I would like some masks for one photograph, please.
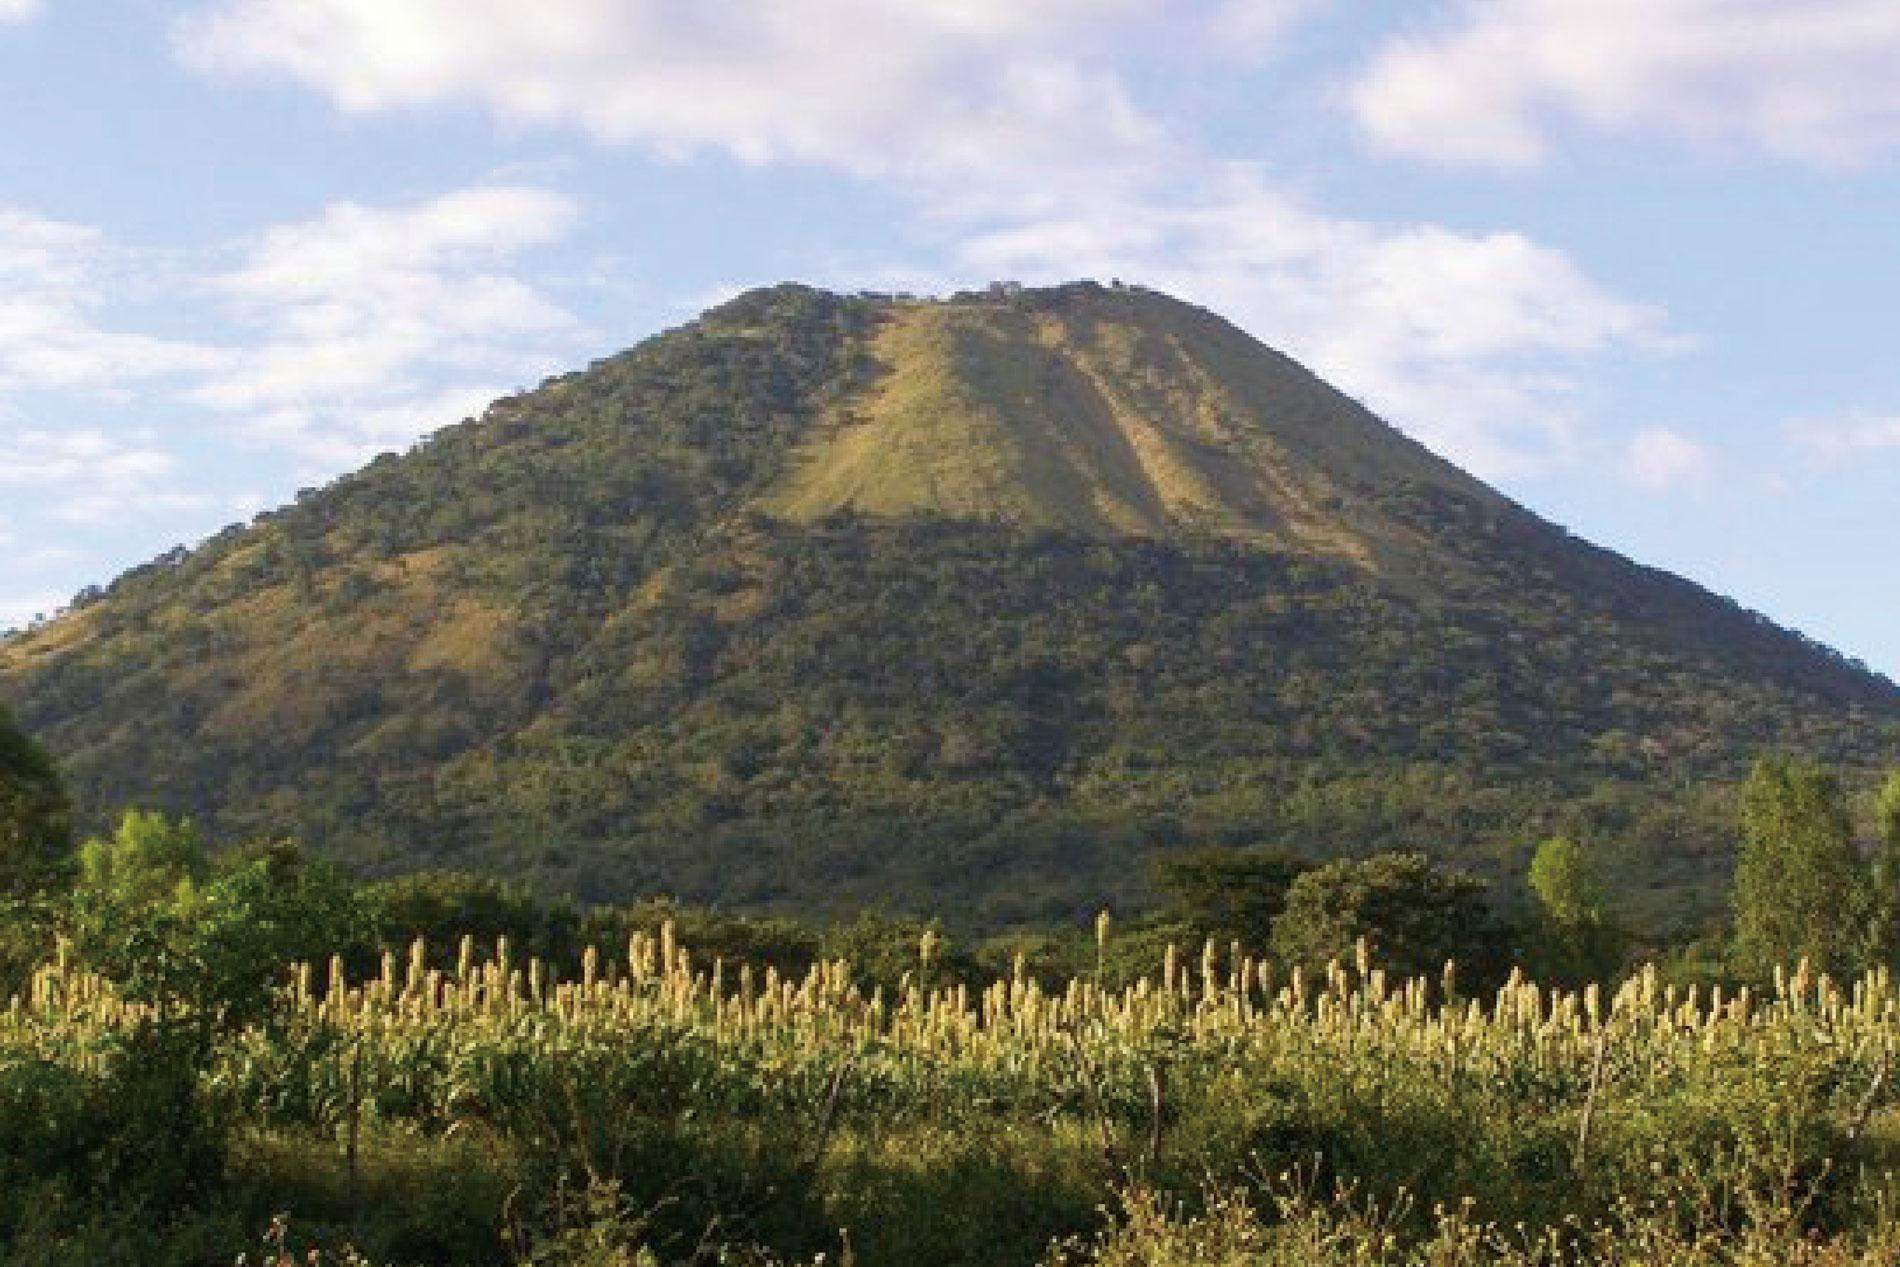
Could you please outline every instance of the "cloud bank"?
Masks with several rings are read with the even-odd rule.
[[[556,348],[545,340],[577,330],[579,321],[518,272],[524,253],[563,238],[578,214],[571,200],[542,188],[481,185],[392,209],[338,202],[310,221],[273,227],[250,246],[242,267],[208,279],[207,289],[264,339],[232,352],[224,366],[191,389],[190,400],[246,419],[251,439],[286,444],[301,457],[332,467],[352,465],[473,412],[514,384],[531,365],[548,369]]]
[[[1900,452],[1900,417],[1866,413],[1855,413],[1842,418],[1798,421],[1787,428],[1789,438],[1815,459],[1827,463],[1837,463],[1888,451]]]
[[[228,442],[288,457],[313,479],[326,477],[464,416],[569,358],[581,324],[525,277],[525,254],[565,236],[577,213],[570,200],[541,188],[485,184],[394,208],[335,203],[310,220],[280,225],[232,248],[239,266],[179,272],[174,260],[113,245],[95,229],[0,212],[0,489],[42,500],[53,519],[90,525],[135,516],[233,508],[195,485],[175,442],[145,425],[113,426],[107,420],[135,400],[141,412],[171,406],[213,413]],[[232,337],[185,342],[129,331],[105,316],[129,306],[124,277],[162,275],[177,293],[194,296]],[[61,396],[102,421],[59,429],[31,421]]]
[[[606,142],[644,142],[675,158],[712,150],[752,163],[811,163],[870,174],[943,174],[1008,167],[1023,173],[1071,162],[1079,152],[1098,156],[1151,149],[1157,135],[1101,60],[1107,36],[1159,14],[1163,0],[777,0],[769,5],[716,0],[230,0],[182,25],[178,44],[190,64],[224,74],[286,76],[325,94],[348,113],[440,104],[476,105],[508,123],[575,126]]]
[[[1699,479],[1707,475],[1713,467],[1714,453],[1709,447],[1673,430],[1658,428],[1641,431],[1630,441],[1626,470],[1631,482],[1651,492],[1662,492],[1683,483]]]
[[[115,328],[105,315],[115,305],[115,252],[97,229],[41,218],[0,206],[0,393],[32,389],[87,388],[101,390],[208,369],[218,360],[216,351],[190,342],[165,339]]]
[[[1675,142],[1830,165],[1860,163],[1900,146],[1900,5],[1880,0],[1461,0],[1442,30],[1395,40],[1376,54],[1352,91],[1352,107],[1369,137],[1391,151],[1450,164],[1525,168],[1547,159],[1561,136],[1571,132],[1623,138],[1653,135]]]

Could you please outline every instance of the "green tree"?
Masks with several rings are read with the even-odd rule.
[[[1900,771],[1894,771],[1875,797],[1876,845],[1868,870],[1868,899],[1867,954],[1870,961],[1892,964],[1900,955]]]
[[[1861,951],[1867,904],[1867,880],[1854,853],[1851,823],[1840,783],[1834,775],[1815,764],[1778,757],[1758,759],[1742,791],[1741,844],[1736,863],[1733,893],[1736,956],[1741,969],[1759,976],[1804,958],[1823,971],[1847,970]]]
[[[386,948],[404,950],[417,938],[423,939],[434,963],[446,967],[454,964],[464,935],[473,938],[481,954],[491,953],[498,940],[505,936],[521,955],[541,958],[568,968],[578,959],[579,914],[570,901],[544,901],[525,885],[491,876],[434,869],[367,884],[358,893],[373,938]]]
[[[136,906],[184,899],[211,875],[211,861],[205,842],[189,819],[170,819],[158,811],[126,810],[112,836],[87,840],[79,850],[79,889],[94,900],[106,897],[121,904]]]
[[[1900,852],[1900,770],[1895,770],[1887,779],[1876,799],[1876,824],[1881,843],[1887,850]]]
[[[77,888],[66,919],[66,930],[81,961],[115,982],[129,999],[162,1005],[173,1019],[196,1030],[201,1044],[231,1025],[265,1017],[272,990],[285,981],[292,963],[322,961],[365,944],[365,929],[351,884],[334,866],[308,859],[293,843],[273,842],[238,851],[215,870],[165,887],[166,869],[155,867],[130,871],[127,883]],[[189,840],[172,823],[166,833],[148,832],[141,838],[169,850]]]
[[[33,897],[60,885],[71,872],[71,809],[51,757],[19,728],[4,706],[0,706],[0,901]]]
[[[1237,940],[1254,951],[1265,951],[1271,943],[1273,923],[1285,907],[1289,887],[1312,865],[1285,852],[1208,848],[1158,858],[1153,869],[1155,885],[1170,898],[1167,917],[1179,922],[1193,939]]]
[[[111,980],[123,998],[156,1006],[123,1036],[96,1096],[76,1123],[57,1122],[47,1164],[74,1171],[71,1189],[87,1211],[132,1207],[145,1218],[163,1217],[186,1202],[201,1199],[226,1171],[234,1105],[201,1073],[212,1065],[220,1041],[245,1024],[274,1022],[273,997],[296,961],[313,961],[353,945],[359,928],[351,887],[337,870],[305,859],[293,845],[269,844],[242,851],[210,868],[194,832],[156,815],[137,815],[93,854],[92,885],[76,888],[65,903],[61,924],[79,962]]]
[[[1572,838],[1559,836],[1543,841],[1534,852],[1527,879],[1534,905],[1533,965],[1543,979],[1569,984],[1608,977],[1620,964],[1623,940],[1609,915],[1606,887],[1594,856]]]
[[[1280,960],[1313,967],[1333,959],[1350,960],[1360,938],[1369,944],[1374,965],[1397,977],[1437,975],[1448,959],[1456,961],[1467,979],[1489,980],[1502,964],[1503,934],[1486,901],[1486,885],[1476,878],[1436,868],[1421,852],[1380,854],[1362,861],[1338,860],[1302,874],[1289,887],[1285,909],[1274,923],[1273,947]]]
[[[907,979],[937,985],[972,978],[974,966],[965,952],[947,941],[937,923],[913,919],[887,917],[871,912],[860,912],[852,921],[829,924],[821,935],[821,952],[825,958],[849,960],[861,986],[868,988],[881,986],[888,991],[899,988]]]

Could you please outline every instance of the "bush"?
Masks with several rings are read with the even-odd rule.
[[[1436,977],[1450,960],[1479,982],[1497,979],[1509,953],[1504,931],[1486,902],[1487,886],[1475,878],[1439,869],[1421,853],[1389,853],[1361,861],[1336,861],[1302,874],[1289,887],[1284,911],[1273,924],[1273,951],[1282,962],[1315,968],[1332,960],[1351,961],[1360,942],[1367,944],[1372,960],[1395,978]]]

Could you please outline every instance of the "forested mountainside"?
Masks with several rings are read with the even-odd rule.
[[[128,573],[57,620],[0,644],[0,696],[57,756],[82,814],[96,822],[126,803],[192,813],[220,840],[285,835],[374,873],[438,864],[500,869],[601,899],[659,890],[741,906],[809,909],[874,902],[988,924],[1047,919],[1141,898],[1143,856],[1178,844],[1271,842],[1319,857],[1402,845],[1508,873],[1536,837],[1562,827],[1614,849],[1634,907],[1655,919],[1692,907],[1729,849],[1726,786],[1760,750],[1786,746],[1856,768],[1900,756],[1900,688],[1700,587],[1580,542],[1437,458],[1301,368],[1211,314],[1146,290],[1087,284],[922,301],[783,286],[750,293],[620,355],[542,385],[242,527]]]

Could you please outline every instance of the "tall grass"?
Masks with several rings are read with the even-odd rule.
[[[863,991],[844,962],[820,963],[797,979],[698,959],[666,927],[611,956],[589,951],[578,979],[560,980],[542,963],[464,942],[455,969],[436,969],[422,944],[366,980],[350,980],[340,960],[291,972],[271,1019],[227,1036],[200,1087],[254,1138],[307,1140],[343,1197],[373,1188],[380,1157],[393,1147],[483,1149],[519,1197],[491,1216],[497,1245],[525,1246],[571,1220],[583,1194],[610,1191],[663,1254],[728,1234],[798,1255],[851,1250],[863,1262],[1034,1262],[1056,1238],[1098,1235],[1098,1207],[1134,1192],[1120,1230],[1063,1251],[1112,1263],[1281,1263],[1273,1238],[1312,1236],[1347,1247],[1311,1262],[1557,1263],[1545,1255],[1674,1236],[1686,1263],[1746,1262],[1749,1244],[1890,1246],[1890,1120],[1900,1001],[1886,972],[1840,983],[1798,967],[1761,992],[1676,989],[1647,969],[1616,987],[1551,992],[1519,977],[1482,997],[1465,997],[1450,966],[1439,980],[1392,981],[1367,961],[1282,972],[1232,949],[1167,955],[1156,976],[1110,991],[1086,975],[1050,989],[1020,970],[981,989],[935,984],[930,945],[899,989]],[[20,1068],[104,1078],[149,1015],[70,963],[52,963],[0,1019],[0,1112],[28,1112]],[[1260,1240],[1198,1258],[1174,1245],[1244,1227]],[[1430,1248],[1467,1236],[1468,1258]],[[410,1248],[424,1260],[444,1252],[422,1236]]]

